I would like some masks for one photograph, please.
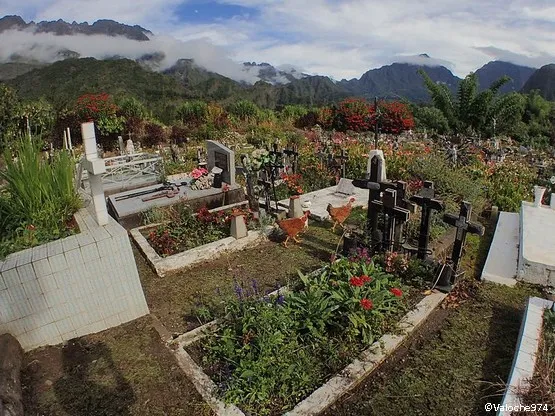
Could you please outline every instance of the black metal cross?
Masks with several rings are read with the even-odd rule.
[[[380,191],[379,174],[382,168],[380,159],[376,156],[370,161],[370,172],[366,174],[365,179],[356,179],[352,182],[355,187],[369,190],[369,194],[367,214],[366,231],[367,237],[370,237],[373,250],[379,245],[382,239],[377,229],[378,219],[378,211],[371,202],[380,200],[381,193]]]
[[[340,163],[341,174],[344,179],[346,176],[346,163],[349,158],[348,152],[344,149],[342,149],[340,155],[336,156],[335,159],[339,159],[340,160],[339,165]]]
[[[466,238],[467,233],[476,234],[480,236],[484,236],[484,228],[481,224],[472,222],[470,220],[472,212],[472,206],[470,202],[462,201],[460,207],[460,211],[458,215],[446,213],[443,217],[444,222],[457,228],[457,232],[451,258],[453,265],[453,272],[457,271],[459,262],[462,256],[462,253]]]
[[[299,154],[297,150],[296,146],[292,149],[285,149],[283,152],[284,155],[286,155],[291,166],[292,171],[295,175],[297,173],[298,165],[298,156]]]
[[[402,233],[402,226],[410,219],[410,211],[398,205],[397,191],[393,189],[386,189],[383,193],[382,201],[371,201],[377,210],[382,210],[385,216],[383,234],[383,246],[385,250],[392,251],[398,247]]]
[[[442,201],[435,199],[434,183],[430,181],[425,181],[424,186],[418,194],[410,198],[410,201],[422,207],[421,221],[419,234],[418,249],[417,257],[422,260],[426,259],[428,252],[431,216],[432,210],[440,211],[444,209],[444,205]]]

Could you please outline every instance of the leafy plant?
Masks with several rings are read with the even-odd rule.
[[[300,274],[300,281],[294,291],[261,298],[255,290],[251,293],[236,285],[236,297],[226,301],[218,332],[210,336],[203,347],[205,363],[219,383],[226,401],[239,404],[244,410],[253,414],[264,415],[285,411],[308,394],[361,350],[376,340],[383,332],[398,311],[403,309],[403,293],[396,278],[384,272],[367,257],[354,257],[350,259],[342,259],[311,275]]]
[[[50,163],[42,159],[38,143],[30,141],[26,137],[17,142],[14,150],[15,158],[8,152],[4,152],[5,170],[0,172],[0,178],[7,183],[0,195],[0,235],[2,235],[2,243],[0,247],[0,257],[14,251],[66,236],[71,233],[68,222],[80,206],[81,202],[74,188],[73,182],[74,174],[74,161],[67,152],[56,153]]]

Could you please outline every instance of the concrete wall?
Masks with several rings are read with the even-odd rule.
[[[0,265],[0,334],[9,333],[16,337],[25,350],[47,345],[54,345],[73,338],[101,331],[135,319],[149,313],[126,230],[111,218],[108,225],[100,227],[86,209],[82,209],[75,216],[81,232],[69,237],[9,255]]]

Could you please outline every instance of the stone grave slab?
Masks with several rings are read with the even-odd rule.
[[[221,205],[224,200],[224,195],[221,188],[211,188],[203,190],[192,190],[187,186],[181,185],[173,197],[164,197],[142,201],[164,191],[157,191],[163,184],[157,184],[112,195],[107,198],[108,211],[113,218],[126,228],[133,228],[139,226],[141,222],[141,213],[156,207],[165,207],[181,203],[189,204],[195,210],[203,206],[210,208],[214,208]],[[229,190],[225,196],[225,203],[228,204],[244,201],[244,192],[240,186],[234,184]],[[142,191],[153,191],[150,193],[132,197],[127,197]]]
[[[311,214],[310,217],[317,220],[322,221],[329,219],[329,214],[326,209],[328,204],[332,204],[332,206],[337,207],[347,204],[350,198],[354,196],[355,202],[351,205],[354,207],[364,207],[367,205],[368,197],[368,190],[358,188],[354,188],[354,194],[350,195],[341,194],[337,192],[338,186],[330,187],[304,194],[300,196],[301,206],[305,207],[309,205],[305,210],[310,210]],[[278,202],[279,206],[287,210],[289,207],[289,199],[285,199]],[[260,204],[264,204],[264,200],[260,200]],[[346,181],[351,182],[352,186],[352,181],[346,178]],[[271,207],[274,207],[273,202]]]
[[[489,281],[510,286],[516,285],[516,278],[518,262],[519,229],[520,225],[520,215],[517,213],[501,212],[497,224],[495,232],[481,276],[481,280]]]
[[[222,178],[224,182],[232,186],[236,184],[235,177],[236,174],[235,169],[235,152],[222,144],[212,140],[207,140],[207,168],[210,172],[215,167],[221,168],[223,170],[222,174]]]
[[[532,283],[544,285],[555,286],[555,210],[547,206],[536,207],[533,203],[523,202],[521,207],[520,220],[520,246],[519,251],[518,274],[519,279]]]

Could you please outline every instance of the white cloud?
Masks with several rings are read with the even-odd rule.
[[[129,24],[138,24],[159,34],[170,35],[186,42],[184,47],[175,42],[164,49],[170,58],[179,53],[198,57],[207,65],[220,65],[219,58],[222,54],[226,73],[236,76],[237,67],[229,62],[257,61],[303,68],[306,73],[329,75],[337,79],[358,77],[369,69],[391,63],[392,59],[403,60],[425,53],[444,63],[450,62],[454,73],[460,77],[477,69],[491,59],[501,59],[538,66],[554,61],[553,48],[555,41],[555,16],[552,0],[419,0],[379,0],[218,0],[223,3],[253,8],[259,12],[248,17],[238,16],[205,24],[181,23],[173,10],[185,0],[137,0],[133,2],[118,2],[111,0],[51,0],[41,3],[37,0],[26,0],[27,17],[40,18],[93,21],[98,18],[109,18]],[[14,0],[1,0],[0,13],[17,13],[18,2]],[[32,17],[28,10],[36,10]]]

